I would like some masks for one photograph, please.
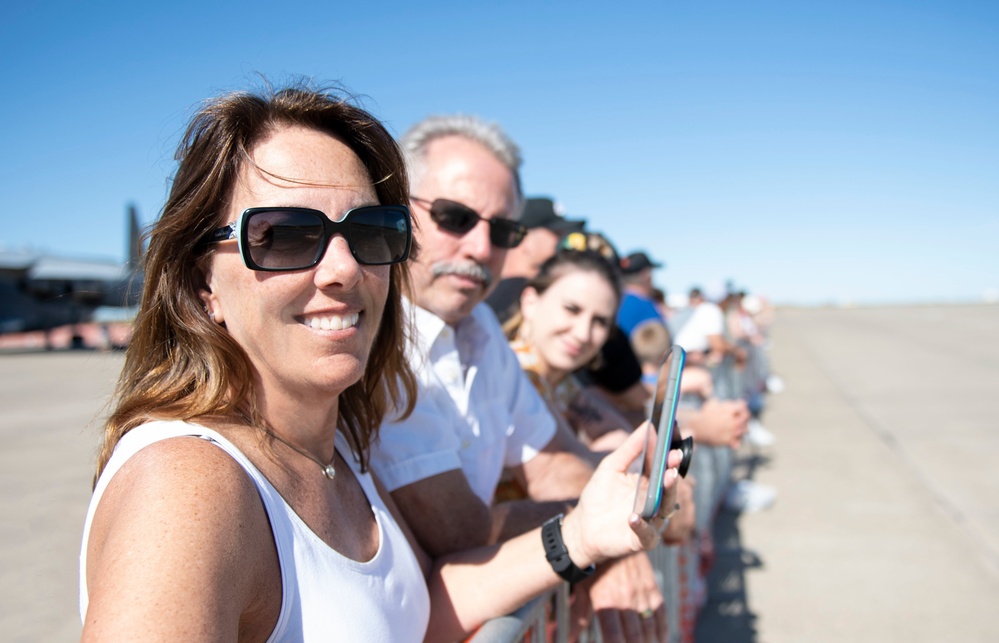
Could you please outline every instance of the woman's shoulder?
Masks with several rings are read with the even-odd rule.
[[[136,428],[122,439],[122,445],[133,450],[114,472],[101,499],[101,505],[128,507],[133,505],[138,518],[151,514],[152,522],[158,522],[165,530],[195,526],[204,529],[206,537],[217,529],[230,531],[236,519],[243,521],[257,516],[266,519],[256,484],[239,461],[219,445],[218,434],[193,425],[191,433],[165,437],[157,436],[151,441],[140,433],[162,431],[162,423],[155,423]],[[168,524],[167,518],[172,517],[188,517],[177,524]]]
[[[214,624],[238,622],[243,611],[258,601],[268,575],[277,571],[277,561],[267,515],[255,485],[238,461],[212,441],[189,435],[158,439],[140,447],[110,473],[112,477],[104,483],[85,542],[87,592],[90,602],[87,621],[93,613],[108,616],[107,608],[121,596],[157,596],[159,600],[138,606],[128,614],[153,618],[164,605]],[[137,433],[121,446],[134,447],[141,436]],[[132,431],[150,430],[143,426]]]

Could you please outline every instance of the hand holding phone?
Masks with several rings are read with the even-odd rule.
[[[674,344],[666,354],[660,365],[656,389],[649,420],[651,427],[647,434],[641,458],[642,468],[636,493],[635,510],[644,520],[650,520],[659,513],[663,498],[663,480],[665,473],[669,450],[673,448],[681,448],[681,444],[674,444],[675,418],[677,408],[682,372],[686,356],[684,349]],[[683,445],[684,459],[681,469],[686,472],[692,446],[688,441]],[[652,431],[656,431],[655,448],[649,449],[652,438]]]

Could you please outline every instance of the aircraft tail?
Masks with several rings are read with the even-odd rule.
[[[143,251],[141,235],[138,220],[137,209],[134,204],[128,204],[128,241],[127,258],[128,267],[133,273],[141,267]]]

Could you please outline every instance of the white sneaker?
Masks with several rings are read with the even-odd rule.
[[[777,375],[770,375],[766,380],[766,391],[769,393],[780,393],[783,391],[785,386],[782,378]]]
[[[748,423],[747,439],[750,444],[757,447],[768,447],[774,444],[776,438],[772,432],[767,429],[756,419],[750,419]]]
[[[750,513],[764,510],[773,505],[777,496],[776,490],[772,487],[746,479],[737,481],[728,489],[723,503],[726,509],[739,512]]]

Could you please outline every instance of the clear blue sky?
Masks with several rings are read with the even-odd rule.
[[[625,252],[642,247],[669,265],[655,279],[670,292],[729,278],[750,290],[787,303],[977,300],[999,288],[999,2],[760,1],[535,2],[424,2],[212,3],[61,2],[7,3],[0,11],[0,67],[5,83],[1,105],[0,201],[4,208],[0,245],[74,255],[124,259],[126,204],[135,202],[145,223],[156,217],[164,201],[178,138],[198,101],[223,91],[260,85],[258,73],[275,83],[300,75],[344,84],[397,135],[429,113],[471,112],[501,123],[523,148],[526,192],[554,196],[573,217],[585,217]]]

